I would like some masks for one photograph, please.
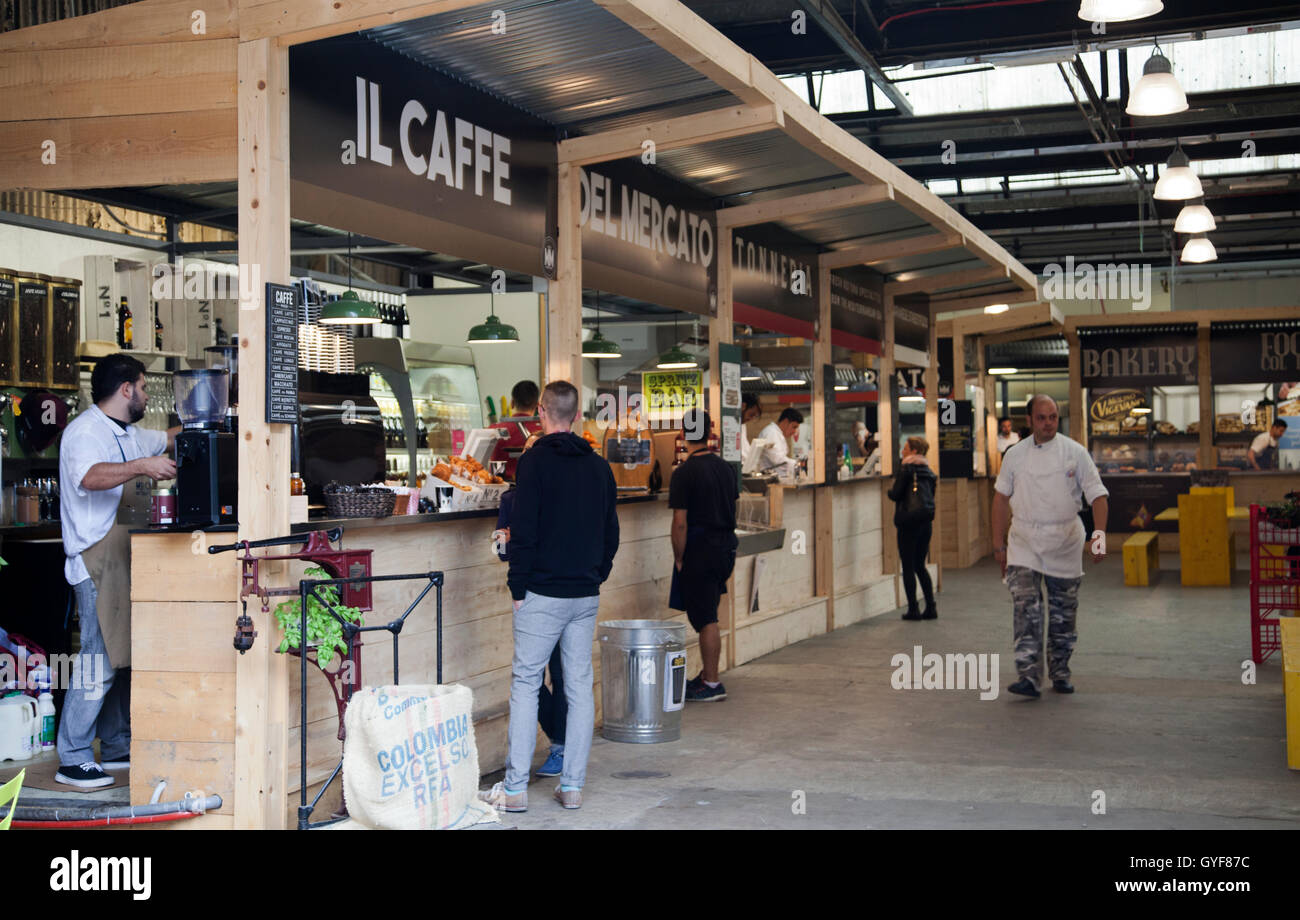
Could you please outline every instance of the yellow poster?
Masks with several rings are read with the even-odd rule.
[[[688,409],[704,407],[703,371],[697,370],[643,372],[643,398],[648,417],[653,420],[672,419],[680,418]]]

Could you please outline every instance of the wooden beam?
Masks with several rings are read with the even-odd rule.
[[[568,380],[581,390],[583,382],[581,309],[582,275],[582,245],[579,221],[579,167],[559,162],[557,171],[558,187],[558,216],[557,265],[556,278],[549,284],[547,335],[547,357],[544,383],[556,380]]]
[[[1213,443],[1215,417],[1212,368],[1211,329],[1208,325],[1198,327],[1198,400],[1199,404],[1198,459],[1200,469],[1211,469],[1217,467],[1216,449]]]
[[[75,17],[28,27],[0,34],[0,51],[42,51],[60,49],[117,47],[169,42],[199,43],[214,39],[238,37],[238,8],[236,0],[205,0],[200,4],[190,0],[141,0],[127,5]],[[193,15],[198,9],[205,13],[201,21]]]
[[[881,357],[877,363],[877,379],[878,395],[877,410],[878,440],[881,453],[881,475],[886,477],[894,474],[894,459],[901,449],[895,444],[893,434],[893,422],[894,404],[892,396],[895,368],[894,353],[895,341],[895,314],[894,295],[886,288],[881,301],[884,318],[884,325]]]
[[[236,108],[237,44],[234,38],[196,43],[177,42],[123,47],[9,52],[0,57],[0,122],[127,115],[145,115]]]
[[[931,301],[931,309],[935,312],[949,312],[958,310],[973,309],[1004,303],[1009,305],[1029,301],[1038,301],[1038,294],[1034,291],[1027,291],[1000,292],[968,297],[956,297],[949,299],[935,299]]]
[[[716,212],[716,222],[719,227],[737,227],[748,226],[824,212],[871,205],[893,199],[893,188],[885,184],[858,185],[821,191],[721,209]]]
[[[597,4],[694,69],[750,105],[774,103],[786,114],[786,132],[811,152],[864,183],[882,183],[894,187],[896,201],[936,229],[961,236],[965,247],[991,265],[1006,265],[1017,284],[1026,290],[1036,285],[1035,277],[1003,248],[913,178],[800,99],[754,56],[747,54],[701,17],[675,0],[594,0]]]
[[[1294,319],[1300,312],[1300,304],[1291,306],[1240,308],[1209,310],[1150,311],[1109,314],[1070,314],[1063,319],[1065,328],[1071,331],[1087,327],[1102,326],[1195,324],[1199,327],[1222,321],[1249,321],[1283,319]]]
[[[975,334],[989,336],[997,333],[1019,331],[1031,326],[1054,326],[1056,329],[1034,329],[1029,337],[1038,337],[1060,331],[1063,319],[1059,311],[1048,302],[1039,302],[1034,304],[1016,306],[1004,313],[964,315],[942,321],[940,328],[948,323],[949,334],[956,329],[967,335]]]
[[[811,358],[812,396],[811,405],[813,434],[812,441],[812,456],[813,483],[827,483],[835,472],[826,468],[826,446],[830,433],[826,428],[825,410],[828,400],[834,403],[834,391],[827,393],[823,376],[823,366],[831,363],[831,276],[829,271],[818,271],[819,280],[817,302],[818,312]]]
[[[579,166],[643,155],[645,141],[653,142],[656,153],[668,150],[757,133],[782,129],[785,119],[779,108],[771,104],[759,106],[735,106],[673,118],[566,140],[558,143],[558,160]]]
[[[482,5],[482,0],[349,0],[345,3],[340,0],[274,0],[267,2],[241,0],[239,16],[240,39],[244,41],[262,38],[274,38],[280,46],[289,46],[384,25],[388,25]],[[493,22],[490,10],[484,9],[477,18],[484,31],[489,29]],[[474,24],[468,18],[457,25],[463,29]]]
[[[983,281],[990,281],[1007,278],[1011,275],[1007,265],[998,265],[962,270],[952,271],[915,278],[904,281],[887,282],[885,288],[896,295],[902,295],[921,292],[934,293],[945,289]]]
[[[959,235],[947,233],[933,233],[893,241],[861,246],[824,253],[820,258],[821,266],[827,270],[857,265],[877,264],[895,259],[938,252],[961,247],[964,242]]]
[[[734,309],[732,291],[732,275],[733,263],[731,258],[722,258],[718,261],[717,278],[717,313],[709,319],[709,356],[710,380],[708,409],[715,420],[718,434],[722,434],[721,407],[721,364],[718,345],[734,343]],[[724,640],[723,663],[729,668],[735,667],[736,625],[737,600],[735,596],[735,572],[728,580],[727,591],[720,604],[719,614],[726,636]],[[717,253],[731,253],[731,228],[719,227],[717,233]]]
[[[239,45],[239,138],[238,142],[239,256],[242,271],[258,270],[261,282],[290,283],[288,52],[264,40]],[[259,635],[251,650],[236,659],[235,827],[282,829],[287,809],[289,719],[288,656],[275,653],[279,631],[272,616],[262,614],[259,603],[247,605]],[[239,539],[251,540],[282,536],[289,530],[290,426],[268,424],[265,417],[266,341],[265,287],[259,283],[240,307],[239,521]],[[273,582],[286,578],[284,564],[264,567],[263,578]]]
[[[235,109],[211,109],[196,112],[11,122],[0,133],[0,173],[7,188],[59,190],[233,181],[237,174],[236,140],[238,129]],[[53,150],[54,162],[44,162]]]
[[[937,328],[931,311],[928,352],[931,360],[924,372],[925,406],[925,438],[929,445],[928,461],[937,478],[941,474],[939,443],[939,406],[938,341]],[[935,515],[932,526],[931,549],[929,559],[935,562],[939,577],[934,580],[936,593],[941,587],[943,532],[943,492],[941,478],[935,485]]]

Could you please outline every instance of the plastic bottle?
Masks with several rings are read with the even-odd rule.
[[[56,746],[55,723],[55,707],[51,693],[46,691],[39,694],[38,701],[38,715],[40,719],[40,747],[42,751],[53,750]]]

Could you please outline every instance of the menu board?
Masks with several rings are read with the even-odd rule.
[[[719,343],[718,354],[720,369],[721,395],[718,411],[720,418],[717,422],[721,435],[721,458],[733,466],[739,484],[742,460],[740,448],[741,435],[742,397],[740,375],[742,349],[735,344]]]
[[[268,283],[266,287],[266,422],[271,423],[296,424],[298,420],[299,401],[298,396],[298,350],[296,304],[296,288]]]
[[[605,449],[606,459],[611,463],[619,463],[635,465],[645,465],[651,462],[650,453],[651,443],[650,439],[632,438],[608,438],[605,443]]]

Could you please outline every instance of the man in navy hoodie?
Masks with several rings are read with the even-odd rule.
[[[521,457],[516,471],[517,487],[511,523],[509,584],[514,606],[514,639],[507,771],[501,794],[504,811],[519,812],[527,809],[527,788],[536,739],[539,690],[545,666],[559,640],[568,708],[563,769],[555,797],[566,808],[579,808],[594,728],[593,670],[591,657],[601,585],[609,576],[620,539],[616,506],[617,487],[609,464],[583,439],[569,430],[578,414],[579,392],[566,380],[547,384],[538,407],[544,435]]]

